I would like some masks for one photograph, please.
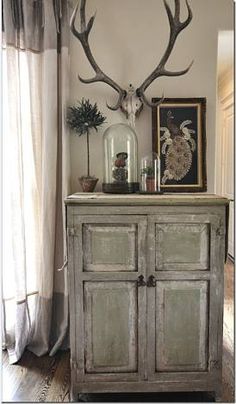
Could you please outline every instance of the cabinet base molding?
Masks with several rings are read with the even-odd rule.
[[[210,385],[207,383],[187,382],[179,383],[171,382],[146,382],[141,383],[141,382],[134,383],[130,382],[123,382],[92,383],[94,382],[86,383],[80,383],[76,384],[76,390],[80,393],[111,393],[118,392],[122,393],[124,392],[128,393],[139,392],[148,392],[152,393],[165,392],[203,392],[216,392],[218,397],[218,389],[216,385]]]

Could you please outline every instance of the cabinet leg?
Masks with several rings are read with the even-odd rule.
[[[91,397],[89,394],[85,393],[80,393],[78,396],[79,402],[92,402]]]
[[[220,387],[219,389],[215,391],[215,402],[221,403],[222,401],[222,390]]]
[[[78,394],[74,388],[72,387],[71,386],[70,393],[70,402],[78,402]]]

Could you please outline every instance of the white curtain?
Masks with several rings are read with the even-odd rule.
[[[67,1],[55,0],[40,1],[30,0],[21,0],[17,1],[3,0],[4,25],[2,57],[3,61],[3,239],[3,345],[9,351],[10,364],[18,361],[26,347],[39,356],[48,352],[52,354],[60,347],[65,347],[68,328],[68,298],[66,270],[58,271],[66,258],[65,227],[64,199],[69,192],[69,137],[65,125],[66,104],[68,97],[68,75],[69,71],[68,42],[69,31]]]

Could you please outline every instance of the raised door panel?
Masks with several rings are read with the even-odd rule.
[[[136,282],[109,282],[85,282],[84,289],[85,342],[85,373],[107,373],[138,372],[138,318],[137,289]]]
[[[84,224],[83,229],[84,268],[85,271],[94,271],[98,272],[109,271],[137,271],[137,248],[138,226],[135,224],[106,224]]]
[[[206,371],[208,362],[208,286],[207,281],[159,281],[156,287],[156,313],[155,336],[156,347],[155,352],[155,372],[176,371]]]
[[[209,270],[210,254],[210,223],[194,223],[194,219],[188,222],[188,218],[182,218],[179,224],[174,217],[172,221],[168,223],[155,223],[155,271],[166,270],[188,270]]]
[[[146,246],[146,232],[147,220],[145,216],[137,215],[74,215],[74,229],[75,234],[79,239],[79,255],[77,260],[79,272],[88,272],[93,273],[138,272],[141,268],[145,266],[144,258]]]

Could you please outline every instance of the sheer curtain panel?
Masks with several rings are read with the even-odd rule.
[[[2,52],[3,66],[3,207],[4,216],[3,231],[4,236],[3,261],[3,346],[9,351],[10,364],[18,361],[26,347],[39,356],[48,352],[52,354],[60,347],[66,347],[68,327],[68,298],[66,270],[58,271],[63,265],[66,254],[66,246],[64,233],[65,221],[63,200],[69,192],[69,137],[65,127],[65,118],[68,89],[69,60],[68,53],[69,29],[68,0],[3,0],[3,48]]]

